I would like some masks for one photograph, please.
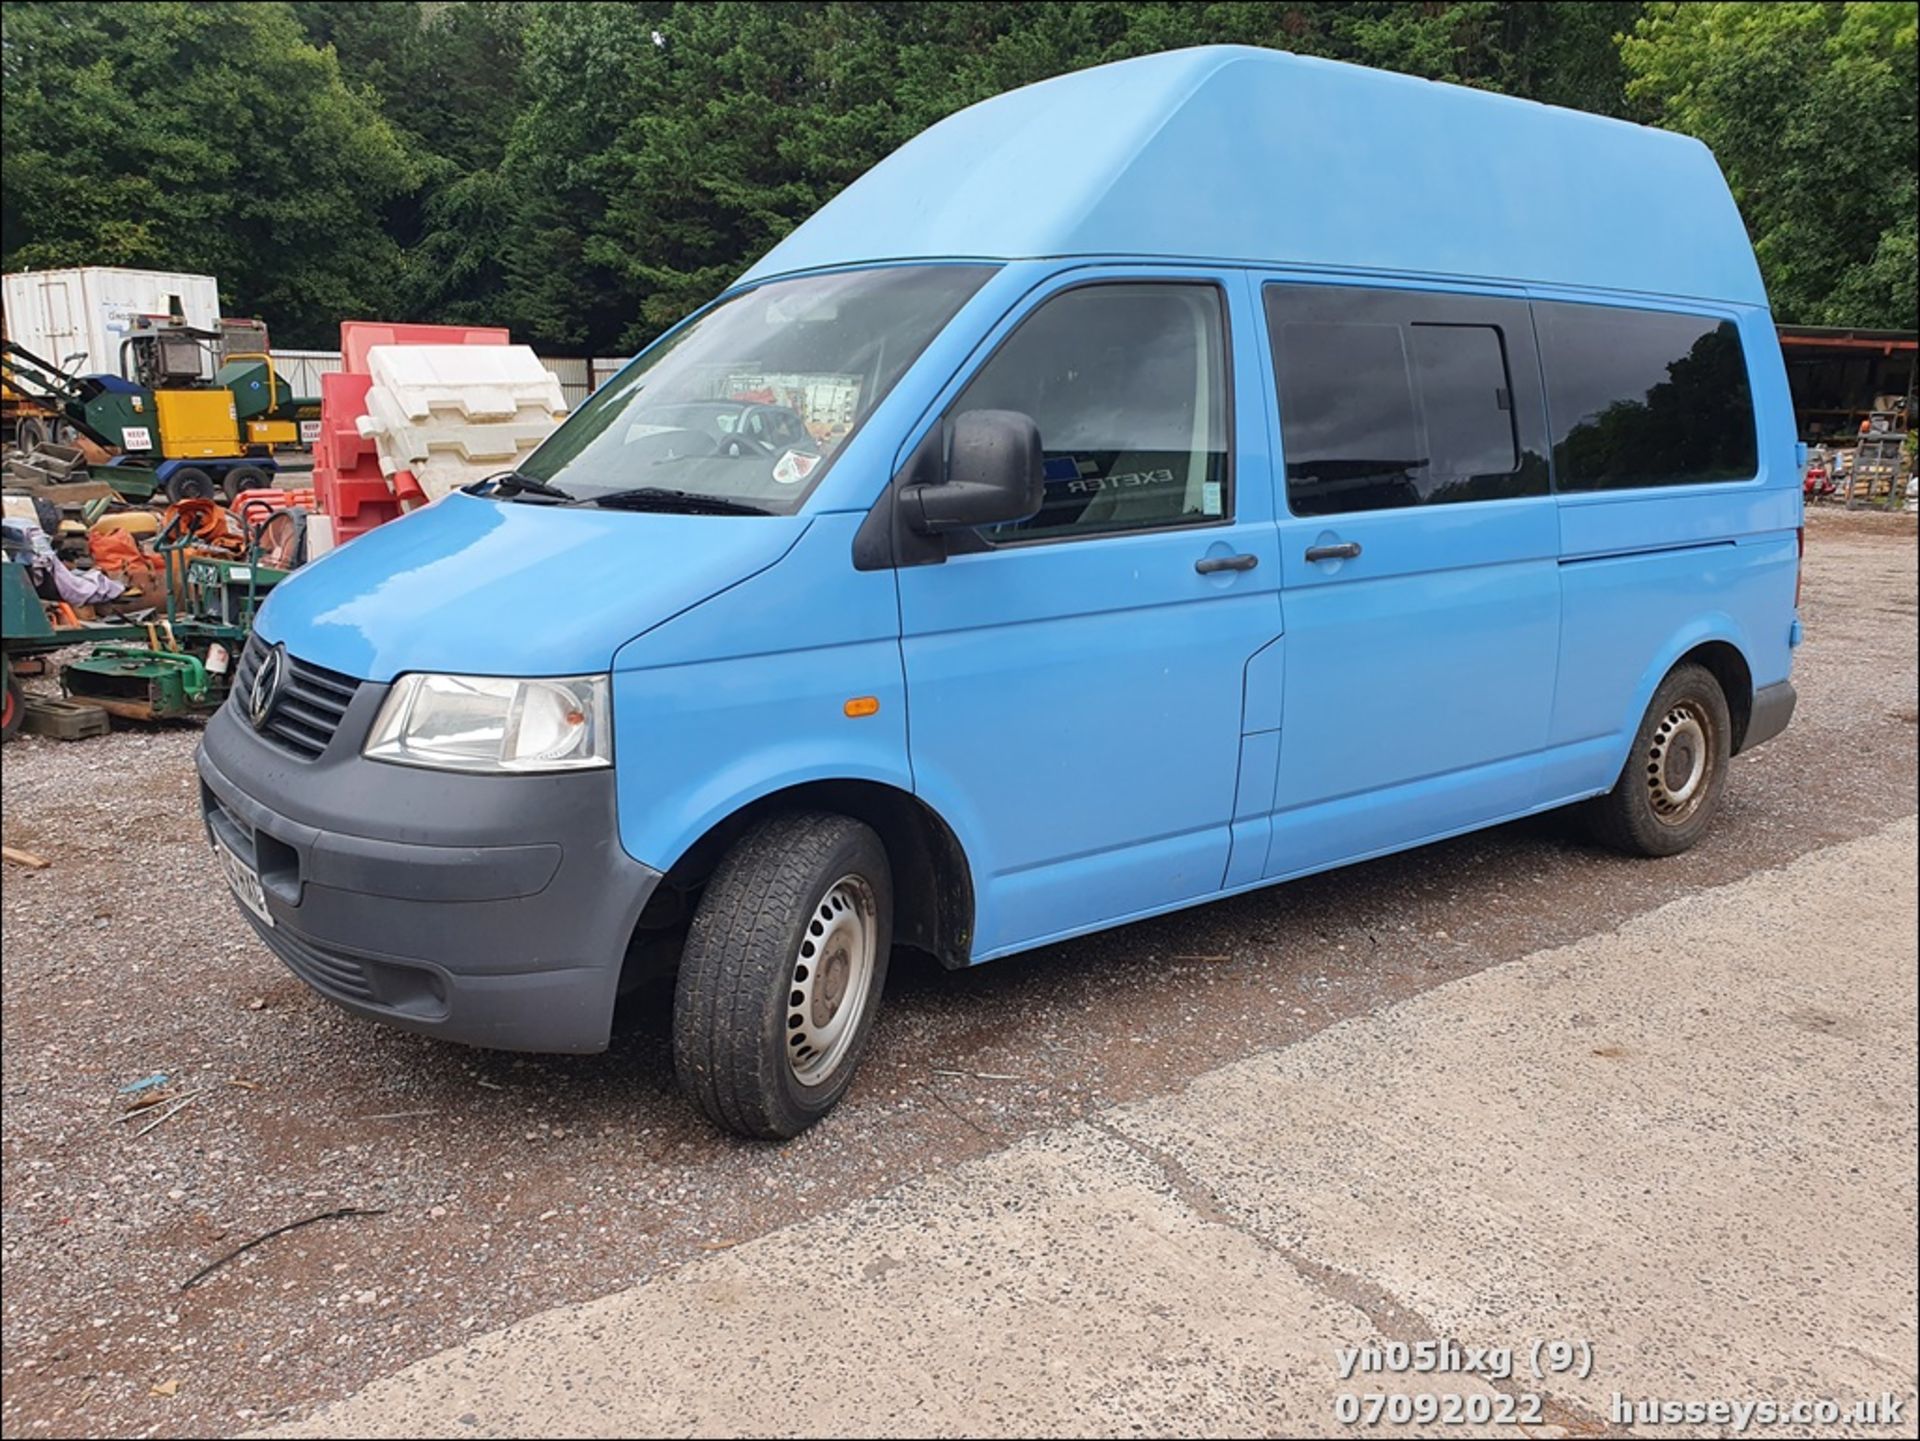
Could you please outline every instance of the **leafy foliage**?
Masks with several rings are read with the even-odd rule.
[[[402,249],[384,222],[386,205],[419,187],[420,170],[373,99],[347,85],[334,53],[312,46],[286,6],[157,2],[139,5],[21,4],[0,11],[0,143],[5,155],[4,207],[0,207],[0,247],[7,269],[85,263],[202,271],[219,276],[231,312],[266,316],[290,339],[322,336],[341,315],[390,307]]]
[[[1653,5],[1622,44],[1630,98],[1646,107],[1648,119],[1699,137],[1714,149],[1747,220],[1778,317],[1802,323],[1912,328],[1916,323],[1916,21],[1920,7],[1894,0],[1890,3],[1767,3]]]
[[[1092,0],[1078,4],[886,0],[601,4],[315,0],[118,5],[10,0],[0,50],[6,178],[0,257],[6,265],[131,264],[217,273],[230,309],[267,316],[283,343],[329,345],[342,316],[508,323],[520,337],[559,351],[617,353],[637,346],[704,301],[868,166],[944,114],[1005,89],[1086,65],[1193,44],[1236,41],[1343,59],[1671,126],[1701,136],[1719,151],[1750,222],[1782,319],[1914,324],[1913,4],[1265,3],[1261,0]]]

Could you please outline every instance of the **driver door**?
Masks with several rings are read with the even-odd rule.
[[[1278,555],[1261,407],[1241,407],[1253,421],[1236,424],[1235,373],[1259,376],[1257,355],[1233,339],[1257,333],[1237,278],[1189,271],[1111,273],[1089,281],[1084,270],[1037,293],[998,330],[986,359],[955,387],[942,417],[980,408],[1023,411],[1038,423],[1045,460],[1045,503],[1029,521],[963,533],[974,547],[898,573],[915,787],[961,831],[975,875],[976,919],[976,960],[1209,895],[1221,889],[1231,848],[1243,733],[1243,680],[1250,658],[1279,634]],[[1271,769],[1256,812],[1270,811]]]

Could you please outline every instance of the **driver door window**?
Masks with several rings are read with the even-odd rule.
[[[1212,284],[1112,283],[1069,289],[1038,307],[993,354],[957,399],[952,410],[1003,409],[1028,413],[1038,425],[1044,452],[1045,497],[1039,513],[1025,521],[987,528],[982,533],[996,543],[1217,523],[1230,514],[1224,298]]]

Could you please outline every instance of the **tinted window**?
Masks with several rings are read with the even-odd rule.
[[[990,538],[1009,539],[1116,531],[1215,520],[1228,514],[1227,375],[1221,295],[1212,285],[1101,284],[1067,291],[1045,302],[1022,323],[968,384],[951,410],[1006,409],[1028,413],[1038,424],[1045,458],[1045,497],[1041,511],[1027,521],[988,529]]]
[[[1352,288],[1271,285],[1265,292],[1278,384],[1289,506],[1299,516],[1546,494],[1546,466],[1538,449],[1537,420],[1520,423],[1525,407],[1539,408],[1531,384],[1518,401],[1513,376],[1531,366],[1530,321],[1523,301]]]
[[[1738,331],[1732,322],[1711,317],[1566,303],[1536,305],[1553,433],[1556,483],[1561,490],[1577,491],[1748,479],[1757,472],[1757,442],[1746,365]]]
[[[1431,474],[1448,479],[1511,475],[1519,466],[1506,361],[1499,331],[1496,327],[1416,324],[1410,330],[1412,357],[1427,431]]]

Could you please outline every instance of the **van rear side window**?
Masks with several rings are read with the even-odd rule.
[[[1557,488],[1563,491],[1592,491],[1751,479],[1757,474],[1757,438],[1746,363],[1737,326],[1718,317],[1561,302],[1538,302],[1535,306],[1545,370]]]
[[[1265,296],[1277,380],[1289,506],[1294,515],[1321,515],[1547,494],[1547,474],[1539,437],[1537,388],[1525,372],[1533,363],[1527,306],[1516,299],[1397,290],[1269,284]],[[1515,374],[1527,380],[1516,405]]]

